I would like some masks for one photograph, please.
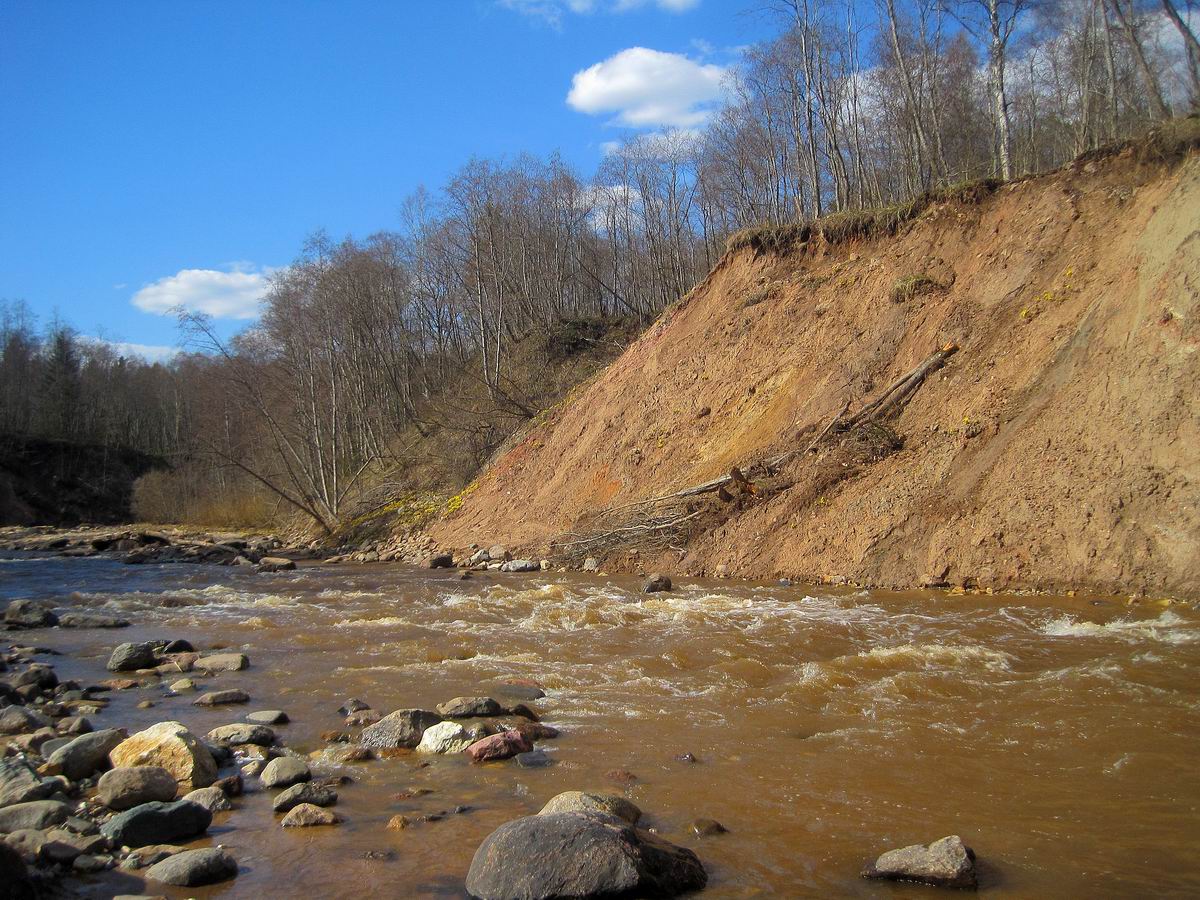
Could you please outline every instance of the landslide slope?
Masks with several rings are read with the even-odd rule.
[[[606,369],[493,461],[453,513],[430,528],[443,547],[500,543],[544,553],[567,532],[586,533],[600,511],[678,490],[808,443],[848,401],[855,410],[940,347],[953,341],[961,347],[890,422],[900,449],[866,454],[831,449],[793,460],[769,488],[723,503],[710,494],[688,508],[701,512],[671,544],[632,555],[627,548],[609,548],[605,565],[710,574],[721,564],[736,575],[817,580],[837,575],[862,584],[903,588],[933,580],[984,588],[1080,589],[1200,595],[1200,170],[1193,118],[1187,140],[1166,150],[1143,144],[1085,158],[1051,174],[931,201],[911,220],[858,237],[827,239],[817,230],[801,245],[769,232],[737,242],[703,282]]]

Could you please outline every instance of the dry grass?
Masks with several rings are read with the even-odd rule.
[[[939,282],[923,274],[900,277],[894,283],[890,293],[890,299],[895,303],[903,303],[918,295],[933,292],[941,289],[943,285]]]

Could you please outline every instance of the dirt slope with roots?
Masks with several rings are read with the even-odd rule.
[[[562,559],[593,549],[607,567],[709,574],[836,580],[895,588],[934,582],[983,588],[1031,588],[1200,597],[1200,162],[1193,144],[1168,162],[1131,146],[1040,177],[935,201],[890,233],[825,240],[819,230],[782,240],[769,233],[740,243],[686,299],[670,310],[614,363],[494,461],[452,514],[430,529],[439,544],[453,548],[499,543]],[[618,539],[579,544],[604,531],[637,527],[649,507],[613,508],[672,492],[808,444],[849,400],[851,413],[945,344],[960,348],[872,438],[843,436],[791,461],[771,478],[754,478],[754,492],[702,496],[675,507],[688,521],[674,530],[616,532]]]

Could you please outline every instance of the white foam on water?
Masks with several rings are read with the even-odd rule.
[[[333,623],[333,627],[342,628],[398,627],[415,624],[407,619],[395,616],[384,616],[375,618],[347,618]]]
[[[1147,640],[1177,645],[1193,643],[1200,639],[1200,629],[1170,610],[1165,610],[1156,619],[1119,619],[1104,623],[1097,623],[1066,616],[1056,618],[1042,625],[1038,630],[1048,637],[1112,639],[1134,642]]]

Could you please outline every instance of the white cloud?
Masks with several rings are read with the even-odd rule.
[[[633,46],[574,75],[567,101],[574,109],[590,114],[616,112],[618,123],[639,128],[664,127],[691,128],[702,125],[723,93],[722,86],[728,70],[715,64],[700,64],[683,55]]]
[[[700,0],[496,0],[501,6],[531,17],[540,19],[555,27],[560,27],[567,14],[588,14],[600,11],[623,13],[651,5],[668,12],[675,13],[686,12],[699,4]]]
[[[204,269],[185,269],[144,286],[133,295],[132,304],[145,312],[161,315],[171,315],[180,309],[226,319],[252,319],[258,316],[261,302],[269,286],[268,271],[255,271],[240,264],[231,271]]]
[[[172,346],[143,344],[110,340],[98,337],[82,336],[80,340],[89,344],[107,347],[119,356],[128,357],[138,357],[149,362],[165,362],[176,356],[180,352],[180,348]]]

